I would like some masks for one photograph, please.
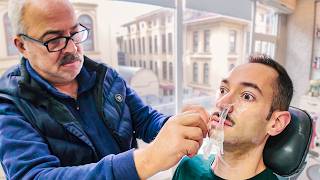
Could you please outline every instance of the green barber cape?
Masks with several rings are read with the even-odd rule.
[[[172,179],[175,180],[221,180],[223,179],[215,175],[213,171],[211,170],[211,166],[214,160],[214,156],[209,156],[208,160],[204,159],[202,155],[197,155],[192,158],[187,157],[183,158],[178,166]],[[257,175],[249,179],[254,180],[278,180],[277,176],[268,168],[263,171]]]

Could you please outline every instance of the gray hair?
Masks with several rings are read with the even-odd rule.
[[[17,35],[21,33],[26,33],[27,29],[27,28],[23,22],[23,17],[26,4],[27,0],[9,0],[8,9],[8,15],[12,28],[14,36],[15,35]]]

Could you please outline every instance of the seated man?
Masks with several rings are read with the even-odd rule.
[[[239,66],[233,69],[226,78],[221,81],[220,89],[216,104],[218,111],[213,114],[211,119],[213,124],[219,121],[219,112],[227,105],[231,105],[223,128],[224,132],[223,153],[215,156],[211,155],[207,161],[202,155],[197,155],[192,158],[185,157],[180,163],[174,175],[173,179],[177,180],[196,179],[244,179],[277,179],[276,175],[264,164],[263,155],[263,150],[266,142],[269,136],[274,136],[282,132],[289,123],[291,119],[290,113],[288,111],[289,105],[292,98],[293,90],[292,82],[285,69],[279,64],[267,56],[251,56],[248,63]]]

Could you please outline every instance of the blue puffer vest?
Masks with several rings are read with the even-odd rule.
[[[22,58],[21,64],[7,71],[0,80],[0,99],[3,103],[7,101],[14,104],[24,116],[29,123],[39,132],[47,142],[51,152],[60,159],[62,166],[69,166],[85,164],[99,161],[97,154],[93,145],[75,118],[65,105],[61,103],[51,96],[48,92],[43,90],[35,80],[31,78],[27,72],[25,67],[26,59]],[[85,56],[84,65],[88,71],[95,71],[97,75],[97,80],[93,89],[93,93],[95,98],[96,106],[101,117],[120,147],[121,151],[129,150],[137,145],[131,120],[129,109],[125,103],[126,93],[126,87],[125,83],[114,70],[101,63],[96,63]],[[117,101],[114,97],[119,96],[123,97],[124,101]],[[81,154],[76,152],[82,152]]]

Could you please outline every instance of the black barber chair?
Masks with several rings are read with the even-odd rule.
[[[304,168],[306,164],[305,160],[308,152],[312,134],[312,120],[308,113],[300,109],[294,107],[290,107],[289,111],[291,115],[291,121],[284,131],[278,135],[273,137],[269,137],[265,147],[263,155],[266,166],[270,168],[275,173],[283,177],[294,177],[301,172]]]

